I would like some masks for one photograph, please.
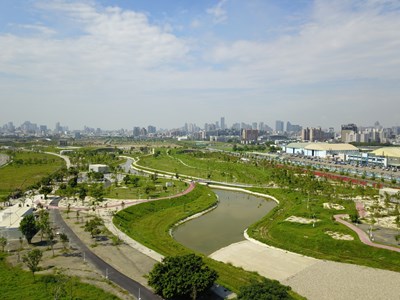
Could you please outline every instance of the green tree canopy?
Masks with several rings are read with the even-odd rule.
[[[264,278],[261,282],[253,281],[251,285],[245,286],[241,288],[238,296],[238,300],[255,300],[253,299],[262,300],[288,300],[293,299],[288,293],[290,287],[282,285],[277,281]]]
[[[25,255],[23,257],[23,261],[27,266],[29,268],[33,275],[33,277],[35,280],[34,273],[40,269],[38,266],[38,265],[42,258],[42,252],[38,249],[34,249],[30,251]]]
[[[21,221],[19,229],[21,229],[20,230],[27,240],[30,245],[32,239],[38,231],[38,227],[34,216],[31,214],[24,216],[24,217]]]
[[[198,295],[206,291],[211,287],[218,276],[217,272],[209,268],[203,261],[201,257],[194,254],[188,254],[188,255],[169,257],[165,257],[161,263],[157,263],[150,273],[148,282],[150,286],[154,288],[157,294],[161,295],[165,299],[179,298],[186,299],[197,299]]]

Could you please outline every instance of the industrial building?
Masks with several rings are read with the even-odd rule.
[[[324,158],[331,157],[331,158],[338,157],[344,159],[346,154],[350,154],[359,153],[359,149],[351,144],[333,143],[290,143],[284,149],[286,153],[291,154],[297,154],[307,156]]]
[[[400,166],[400,147],[382,147],[371,152],[376,156],[379,156],[387,159],[387,166],[395,167],[399,168]]]

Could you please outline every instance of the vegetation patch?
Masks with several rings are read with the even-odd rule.
[[[35,275],[36,279],[34,280],[29,272],[23,270],[17,267],[11,267],[6,261],[6,256],[0,253],[0,263],[1,299],[28,299],[32,300],[55,299],[95,299],[99,300],[114,299],[118,299],[117,297],[91,285],[83,283],[76,277],[69,277],[62,274],[61,273],[49,275]]]

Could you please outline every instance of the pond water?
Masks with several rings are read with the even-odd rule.
[[[180,243],[191,249],[198,251],[206,255],[210,254],[233,243],[244,240],[243,232],[249,226],[259,220],[278,204],[273,201],[269,201],[264,198],[258,197],[244,193],[215,189],[214,192],[219,196],[219,203],[217,208],[204,215],[178,226],[173,232],[174,238]]]

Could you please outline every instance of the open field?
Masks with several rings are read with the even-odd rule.
[[[134,239],[159,253],[166,255],[179,255],[194,252],[175,241],[169,234],[169,230],[174,224],[183,219],[198,212],[202,211],[214,205],[216,201],[215,195],[209,188],[202,186],[196,186],[195,190],[184,196],[170,200],[166,200],[146,203],[130,207],[118,213],[113,220],[114,224],[123,231]],[[219,276],[218,283],[236,292],[241,286],[249,284],[252,278],[260,278],[257,274],[216,261],[197,253],[203,257],[207,264],[218,272]],[[293,294],[298,299],[302,299],[299,295]]]
[[[46,154],[30,152],[15,152],[15,156],[13,158],[13,162],[6,166],[0,169],[0,198],[5,196],[15,189],[24,189],[37,182],[43,177],[54,172],[65,165],[64,160],[55,156]]]

